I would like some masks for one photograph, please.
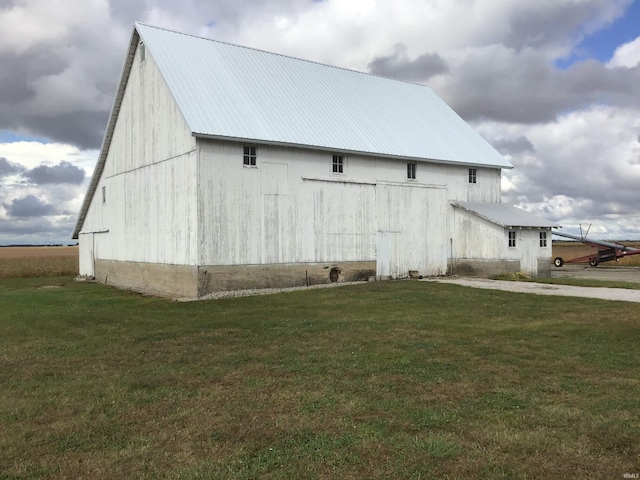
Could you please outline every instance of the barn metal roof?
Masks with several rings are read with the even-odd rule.
[[[321,64],[171,31],[136,22],[133,30],[97,164],[71,238],[77,239],[104,167],[138,43],[141,38],[157,65],[187,124],[194,136],[249,141],[266,144],[280,144],[335,151],[496,168],[512,168],[511,164],[426,86]]]
[[[483,203],[461,202],[451,202],[454,206],[459,207],[491,222],[506,228],[516,228],[520,227],[527,228],[543,228],[560,227],[560,225],[510,205],[501,203]]]
[[[193,134],[197,136],[250,140],[260,143],[282,144],[375,155],[504,168],[512,168],[511,164],[492,147],[427,86],[387,78],[238,46],[136,23],[135,28],[158,67]]]

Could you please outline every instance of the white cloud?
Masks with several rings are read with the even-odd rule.
[[[73,31],[94,27],[102,23],[101,18],[108,18],[108,0],[84,0],[80,2],[71,2],[67,0],[17,0],[13,6],[3,11],[0,17],[0,30],[3,34],[0,38],[0,50],[10,50],[20,54],[39,45],[64,45],[73,35]]]
[[[56,74],[43,76],[33,81],[32,85],[35,95],[24,104],[25,112],[40,115],[67,114],[90,107],[91,110],[103,111],[110,108],[112,101],[111,96],[99,91],[96,87],[91,74],[75,64]]]
[[[72,145],[22,141],[24,142],[0,143],[0,156],[24,168],[22,172],[4,177],[0,183],[0,228],[5,231],[0,236],[0,243],[64,243],[69,242],[73,223],[79,210],[97,159],[98,151],[83,151]],[[77,174],[77,170],[63,162],[67,162],[85,171],[84,181],[78,185],[77,175],[70,182],[64,183],[42,181],[33,181],[35,174],[58,173],[62,170],[72,170]],[[26,218],[19,218],[9,215],[17,204],[32,209],[35,214],[42,211],[43,215]],[[49,166],[43,172],[43,166]],[[42,206],[39,211],[38,204]]]
[[[620,46],[616,49],[612,58],[607,64],[608,67],[623,67],[632,68],[638,66],[640,63],[640,36],[634,40]]]
[[[91,175],[95,166],[99,152],[95,150],[81,150],[73,145],[54,143],[41,143],[33,141],[20,141],[22,142],[0,143],[0,157],[4,157],[12,162],[21,164],[27,168],[34,168],[42,164],[49,165],[53,165],[57,164],[61,161],[68,161],[76,166],[84,169],[87,175]]]
[[[637,193],[640,182],[640,144],[637,139],[640,128],[640,116],[638,110],[609,107],[600,105],[568,113],[553,122],[528,126],[490,122],[484,122],[477,125],[478,131],[490,141],[503,141],[508,138],[528,140],[533,148],[508,156],[515,166],[514,170],[504,172],[503,191],[504,201],[508,202],[567,226],[593,223],[593,227],[609,233],[633,232],[640,233],[640,198]]]
[[[244,45],[359,70],[364,70],[373,57],[392,53],[393,46],[399,43],[406,45],[411,58],[432,50],[451,60],[483,46],[500,45],[518,50],[527,46],[535,48],[548,61],[568,54],[584,35],[609,24],[622,13],[629,0],[540,0],[535,2],[506,0],[480,0],[442,1],[398,0],[392,1],[354,0],[340,1],[308,2],[305,8],[293,8],[286,12],[271,13],[257,8],[230,29],[222,25],[206,31],[213,37]]]

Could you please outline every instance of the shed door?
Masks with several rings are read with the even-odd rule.
[[[79,234],[79,236],[79,274],[84,276],[95,277],[94,254],[94,233]]]

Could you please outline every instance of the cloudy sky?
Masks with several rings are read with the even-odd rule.
[[[18,243],[68,243],[96,160],[133,26],[135,20],[162,27],[348,68],[427,84],[514,164],[515,169],[503,173],[503,201],[561,223],[569,233],[590,222],[595,238],[640,239],[640,0],[209,0],[0,0],[0,245]]]

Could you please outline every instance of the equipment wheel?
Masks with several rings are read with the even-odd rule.
[[[562,258],[560,257],[556,257],[553,262],[556,267],[562,267],[564,262]]]
[[[593,259],[589,261],[589,265],[593,267],[595,267],[599,264],[598,263],[597,259]]]

